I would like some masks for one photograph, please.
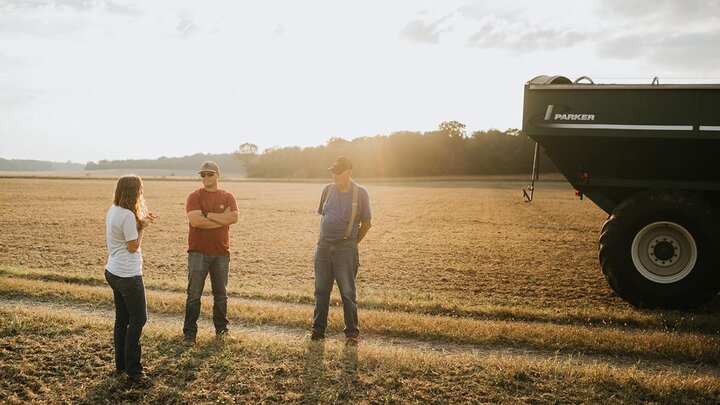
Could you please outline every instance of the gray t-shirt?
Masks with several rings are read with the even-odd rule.
[[[353,187],[358,187],[358,205],[355,219],[349,239],[356,239],[358,234],[360,223],[372,219],[368,193],[365,188],[355,183],[351,183],[351,187],[344,193],[335,185],[329,196],[323,212],[323,198],[330,184],[326,185],[323,189],[318,209],[318,213],[323,215],[321,220],[320,229],[321,236],[326,240],[333,242],[343,240],[352,212]]]

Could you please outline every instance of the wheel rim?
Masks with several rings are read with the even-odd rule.
[[[631,247],[632,260],[639,273],[653,282],[665,284],[673,283],[683,279],[692,271],[697,259],[697,248],[693,237],[684,227],[672,222],[655,222],[646,226],[636,234]]]

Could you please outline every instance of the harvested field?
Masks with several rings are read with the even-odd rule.
[[[362,266],[358,282],[361,296],[375,306],[387,300],[421,300],[425,302],[501,306],[530,306],[536,308],[571,308],[626,307],[611,293],[598,269],[596,257],[597,233],[606,215],[589,202],[578,202],[564,185],[540,192],[532,204],[524,203],[516,183],[457,182],[453,184],[433,183],[374,185],[370,187],[375,225],[366,243],[361,245]],[[100,277],[105,260],[104,217],[112,196],[114,180],[0,180],[2,226],[7,230],[0,240],[3,264],[61,274]],[[289,296],[311,297],[312,261],[319,219],[315,212],[320,192],[319,184],[226,182],[222,186],[236,195],[241,213],[239,223],[231,229],[233,263],[231,291],[242,295],[285,294]],[[144,241],[145,275],[147,282],[185,289],[187,223],[183,212],[186,195],[198,187],[198,182],[146,181],[145,194],[149,207],[160,215],[160,224],[148,232]]]
[[[231,228],[230,320],[240,340],[219,346],[204,335],[199,347],[187,350],[180,346],[186,275],[187,224],[184,211],[185,196],[200,186],[199,181],[145,180],[147,206],[161,218],[146,234],[142,249],[150,319],[143,340],[144,356],[156,380],[150,388],[122,390],[121,381],[94,378],[92,370],[112,370],[112,295],[102,275],[106,257],[104,219],[116,181],[99,179],[4,179],[0,181],[0,325],[0,402],[118,402],[139,400],[145,402],[245,401],[328,402],[607,402],[706,403],[720,401],[720,299],[695,312],[636,310],[617,297],[607,285],[597,263],[597,235],[606,215],[589,201],[578,201],[565,183],[539,183],[533,203],[525,203],[520,190],[526,183],[475,180],[467,181],[367,183],[373,210],[373,227],[362,244],[358,291],[363,342],[351,354],[334,339],[342,334],[342,309],[331,308],[330,339],[322,348],[301,339],[312,318],[313,287],[312,261],[319,219],[316,213],[322,183],[221,181],[221,187],[234,193],[240,209],[240,221]],[[204,319],[209,317],[211,296],[203,299]]]

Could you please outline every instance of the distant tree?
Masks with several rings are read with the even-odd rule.
[[[246,142],[241,144],[237,150],[233,153],[233,157],[241,163],[246,173],[250,170],[248,168],[252,165],[257,158],[258,153],[258,149],[257,145],[253,143]]]
[[[209,160],[215,161],[222,169],[224,173],[245,173],[245,169],[242,163],[237,160],[234,154],[203,154],[199,153],[194,155],[179,157],[162,157],[152,160],[148,159],[134,160],[117,160],[111,161],[105,160],[101,160],[96,163],[91,161],[85,165],[85,170],[129,169],[156,169],[183,170],[195,171],[204,161]]]
[[[446,135],[451,138],[462,139],[466,138],[466,128],[465,124],[452,120],[454,121],[446,121],[442,122],[439,126],[439,130]]]
[[[257,154],[258,152],[258,148],[256,144],[247,142],[242,144],[241,144],[238,149],[238,150],[234,153],[243,155],[248,154]]]
[[[346,140],[340,137],[332,137],[327,141],[327,146],[331,148],[335,147],[336,148],[341,148],[350,143]]]

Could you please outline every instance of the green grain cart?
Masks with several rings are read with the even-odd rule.
[[[700,305],[715,297],[720,289],[720,84],[660,85],[655,79],[652,84],[595,84],[585,76],[573,82],[562,76],[539,76],[528,82],[524,90],[523,132],[537,142],[581,196],[586,196],[610,215],[601,230],[599,245],[599,261],[606,279],[616,293],[636,307],[688,308]]]

